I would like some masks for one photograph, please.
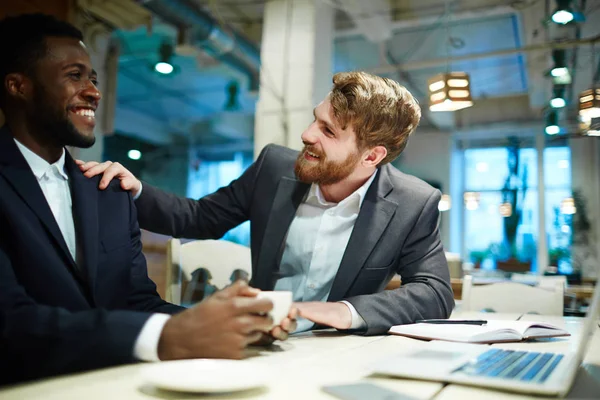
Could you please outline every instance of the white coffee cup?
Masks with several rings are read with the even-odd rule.
[[[272,318],[273,322],[273,326],[277,326],[281,324],[282,320],[289,314],[290,309],[292,305],[292,291],[261,291],[257,296],[257,298],[266,298],[270,300],[273,304],[273,309],[267,314]]]

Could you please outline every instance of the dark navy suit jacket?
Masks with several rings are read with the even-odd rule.
[[[88,179],[83,176],[67,152],[65,165],[70,182],[78,249],[84,254],[78,266],[70,254],[57,223],[36,179],[7,128],[0,130],[0,383],[13,382],[131,362],[135,361],[133,354],[134,344],[145,322],[155,312],[174,314],[182,309],[162,300],[157,293],[155,285],[148,277],[146,262],[143,255],[136,210],[130,194],[121,190],[117,180],[102,192],[98,188],[99,178]]]

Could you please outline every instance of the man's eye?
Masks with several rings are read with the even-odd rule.
[[[81,79],[81,73],[79,72],[71,72],[73,73],[69,73],[69,77],[75,80],[77,80]]]
[[[92,82],[94,86],[98,87],[99,81],[95,79],[91,79],[91,83]]]

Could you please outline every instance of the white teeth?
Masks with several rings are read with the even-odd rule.
[[[308,154],[313,157],[318,158],[319,158],[319,156],[315,154],[308,151],[307,152]]]
[[[95,118],[95,111],[90,109],[80,109],[75,112],[77,115],[84,116],[92,118]]]

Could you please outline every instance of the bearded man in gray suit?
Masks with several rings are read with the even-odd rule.
[[[448,268],[438,229],[440,192],[419,179],[400,172],[390,164],[405,148],[420,119],[420,107],[409,91],[395,81],[361,72],[335,74],[331,93],[314,110],[314,121],[302,134],[303,150],[299,152],[275,145],[266,145],[257,159],[240,177],[216,192],[197,200],[177,198],[147,184],[143,184],[118,163],[79,163],[88,177],[105,172],[100,184],[102,189],[115,177],[121,180],[121,186],[137,196],[138,220],[142,228],[167,235],[200,239],[216,239],[245,221],[251,220],[252,285],[263,290],[292,290],[300,315],[298,330],[310,329],[316,324],[369,335],[385,333],[392,325],[412,323],[419,319],[448,318],[454,306]],[[383,291],[394,274],[401,275],[402,283],[398,289]]]

